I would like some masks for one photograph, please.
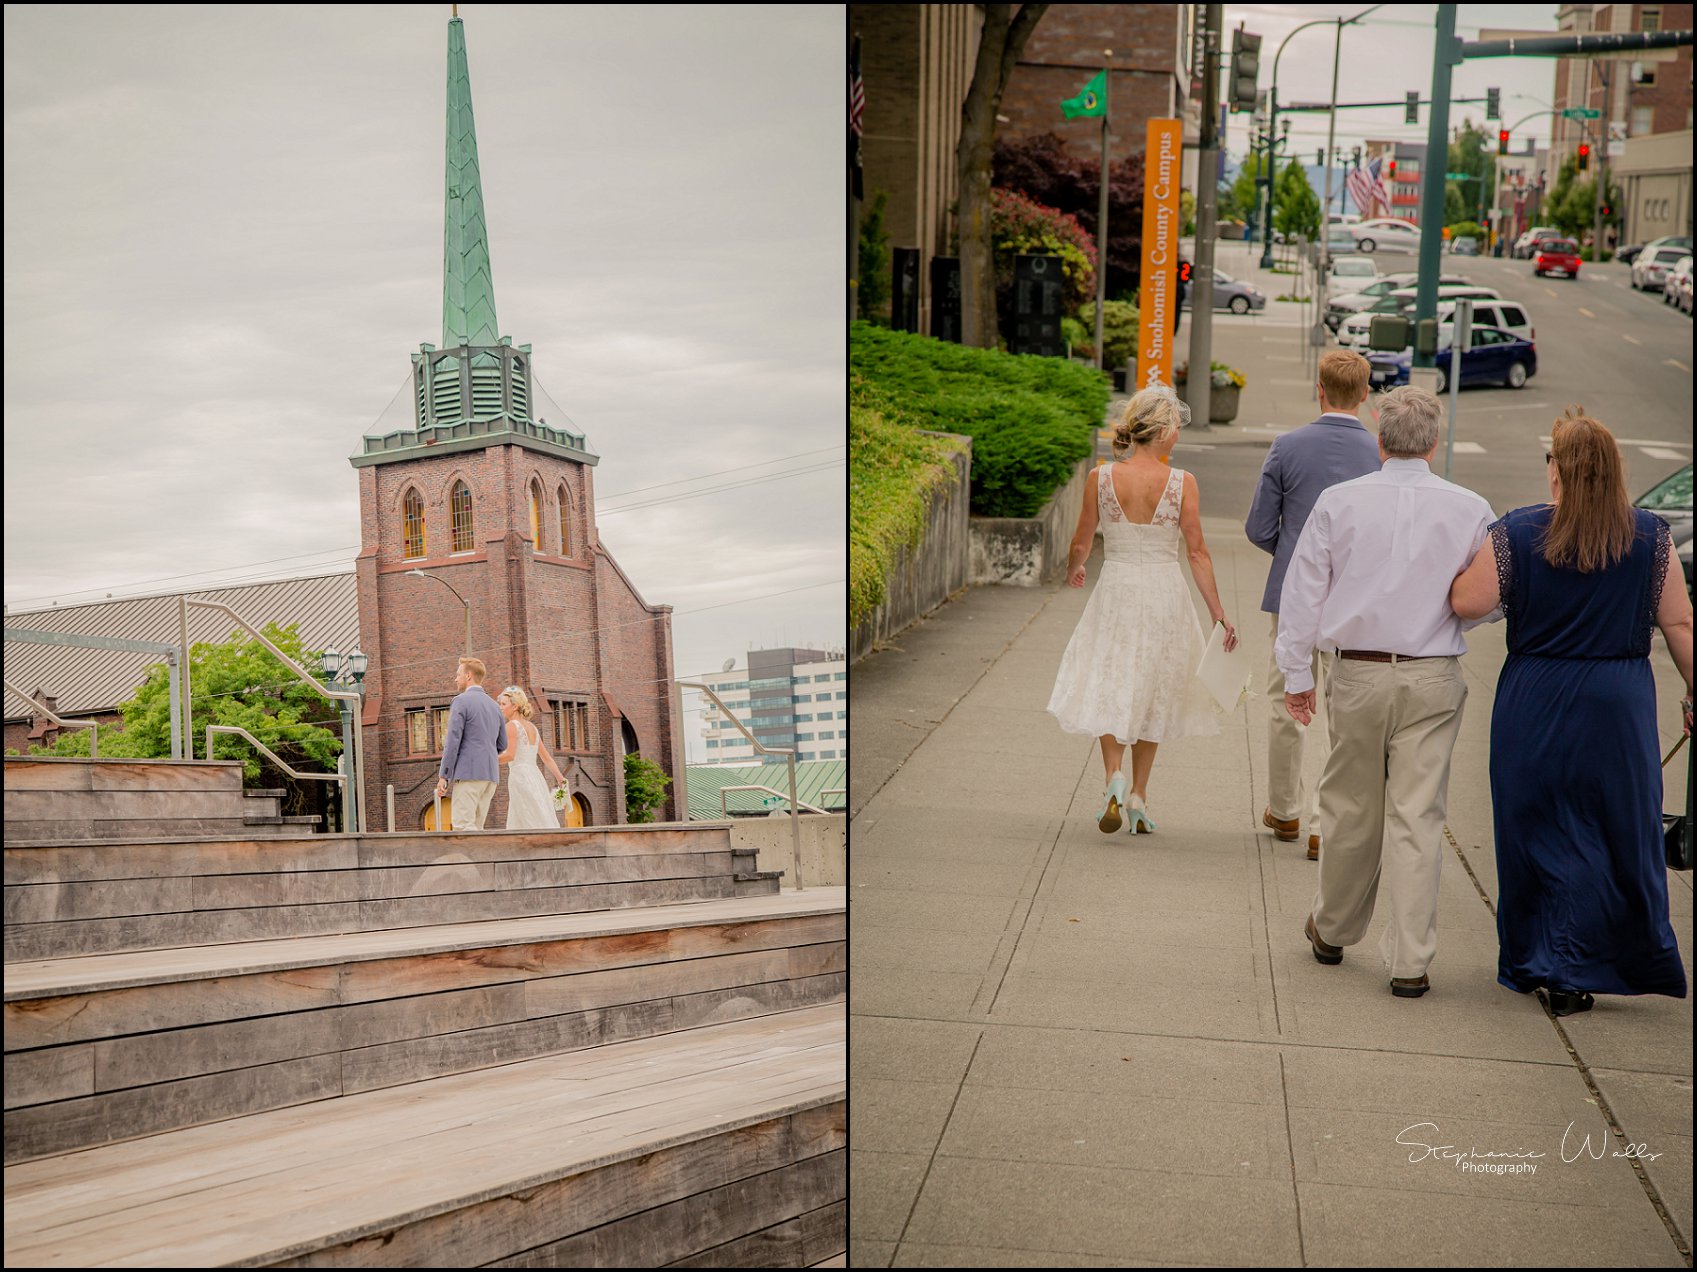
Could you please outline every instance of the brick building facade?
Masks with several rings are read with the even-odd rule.
[[[1590,123],[1589,135],[1594,165],[1605,157],[1610,125],[1616,141],[1692,129],[1692,48],[1688,45],[1669,50],[1655,50],[1633,58],[1560,58],[1555,63],[1555,110],[1589,107],[1601,111],[1601,118]],[[1694,5],[1613,5],[1563,4],[1558,12],[1558,29],[1563,32],[1623,32],[1691,29]],[[1558,173],[1586,135],[1579,122],[1555,116],[1546,185],[1552,188]]]
[[[368,825],[380,825],[387,786],[394,787],[397,827],[435,824],[434,791],[458,659],[467,649],[487,665],[486,691],[494,698],[509,684],[523,688],[537,709],[535,721],[578,797],[570,821],[598,824],[625,820],[623,756],[640,751],[674,779],[662,817],[683,815],[683,742],[672,675],[671,608],[647,604],[599,541],[594,514],[593,469],[598,460],[583,437],[543,420],[529,347],[498,333],[462,25],[457,17],[449,23],[448,162],[443,347],[424,344],[412,355],[414,386],[410,425],[367,437],[351,462],[360,475],[361,549],[356,565],[361,644],[369,658],[363,726],[367,760],[364,787]],[[485,825],[504,825],[506,792],[502,783]]]

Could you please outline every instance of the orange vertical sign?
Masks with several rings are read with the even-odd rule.
[[[1157,384],[1171,385],[1173,365],[1172,341],[1179,298],[1177,278],[1180,234],[1179,189],[1183,121],[1169,118],[1152,118],[1147,121],[1145,160],[1139,331],[1136,379],[1131,391]]]

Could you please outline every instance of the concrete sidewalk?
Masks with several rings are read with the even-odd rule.
[[[1502,625],[1476,630],[1465,664],[1471,691],[1452,776],[1433,988],[1422,1000],[1393,999],[1375,948],[1383,918],[1336,968],[1316,964],[1301,931],[1318,868],[1258,824],[1266,793],[1266,699],[1242,706],[1217,737],[1164,745],[1149,789],[1154,836],[1103,835],[1093,822],[1102,783],[1095,741],[1061,733],[1045,710],[1058,660],[1088,596],[1086,590],[974,588],[854,667],[851,814],[851,1266],[1688,1266],[1692,1199],[1691,1000],[1599,998],[1595,1011],[1560,1021],[1495,982],[1494,871],[1487,751],[1493,682],[1504,655]],[[1268,562],[1229,520],[1204,521],[1224,600],[1258,668],[1268,659],[1268,624],[1257,608]],[[1452,1157],[1411,1162],[1418,1144],[1528,1155],[1528,1174],[1465,1173]],[[1678,681],[1658,638],[1664,748],[1677,737]],[[1691,878],[1670,875],[1675,920],[1690,971]],[[1640,1143],[1646,1159],[1563,1157],[1575,1157],[1585,1136],[1608,1155]],[[1670,775],[1668,806],[1683,802],[1683,768]]]

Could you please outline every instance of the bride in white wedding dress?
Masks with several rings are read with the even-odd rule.
[[[554,806],[550,790],[539,767],[539,758],[545,759],[557,785],[565,785],[565,779],[534,724],[530,723],[534,710],[525,692],[517,686],[510,686],[499,695],[497,702],[508,724],[508,748],[498,756],[500,762],[509,766],[507,829],[560,828],[560,813]]]

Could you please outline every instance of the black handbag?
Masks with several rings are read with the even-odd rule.
[[[1665,859],[1667,867],[1674,870],[1691,870],[1693,866],[1693,844],[1692,840],[1693,810],[1692,754],[1688,751],[1687,805],[1684,815],[1663,813]],[[1663,769],[1687,741],[1683,734],[1662,763]]]

